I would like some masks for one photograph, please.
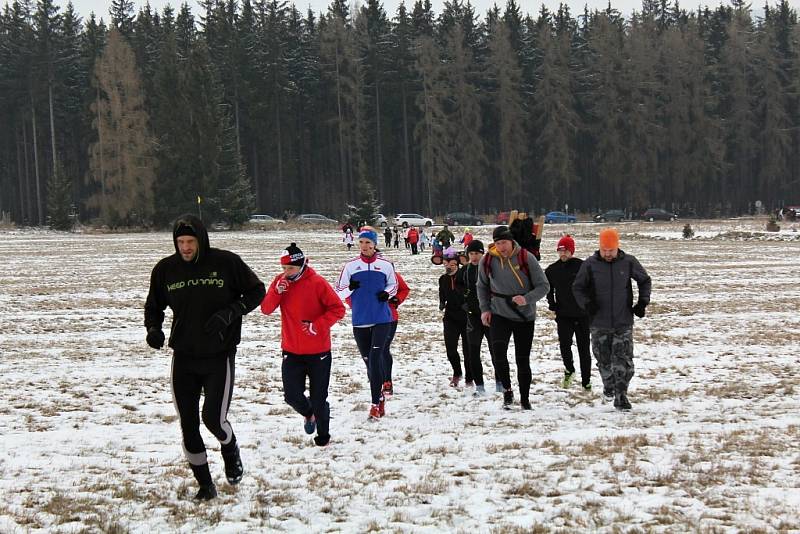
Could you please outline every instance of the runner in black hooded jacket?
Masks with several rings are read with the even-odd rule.
[[[168,344],[174,351],[171,376],[174,403],[178,413],[183,436],[184,453],[200,486],[197,499],[210,499],[217,495],[208,466],[205,447],[199,429],[198,405],[201,391],[205,396],[202,412],[202,421],[220,442],[227,480],[232,484],[238,483],[243,473],[237,441],[227,417],[234,383],[234,359],[241,332],[242,316],[259,305],[265,294],[265,286],[240,257],[231,252],[210,247],[207,230],[200,219],[192,215],[184,215],[177,220],[172,231],[176,253],[161,260],[152,271],[149,292],[145,306],[145,323],[148,345],[159,350],[163,345],[165,336],[162,331],[165,309],[170,306],[173,316]]]

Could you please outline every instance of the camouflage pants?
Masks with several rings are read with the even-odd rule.
[[[591,328],[592,348],[604,386],[604,394],[627,394],[628,385],[634,373],[632,327],[618,329],[609,329]]]

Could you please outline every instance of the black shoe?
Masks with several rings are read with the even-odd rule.
[[[632,409],[632,407],[626,395],[627,394],[619,394],[615,400],[614,406],[617,410],[624,411],[628,411]]]
[[[217,497],[217,491],[213,483],[210,485],[201,485],[196,495],[195,496],[195,500],[201,500],[205,501],[213,499]]]
[[[521,402],[521,406],[523,410],[530,410],[533,408],[532,407],[529,400],[527,399],[522,399]]]
[[[513,391],[509,390],[503,392],[503,398],[504,396],[503,404],[503,408],[506,409],[510,409],[514,398]]]
[[[238,484],[242,480],[243,474],[243,467],[240,456],[238,444],[234,449],[230,451],[221,453],[225,464],[225,472],[228,483],[232,485]]]
[[[317,435],[313,438],[315,445],[319,446],[320,447],[325,447],[329,444],[330,440],[330,435],[322,436]]]

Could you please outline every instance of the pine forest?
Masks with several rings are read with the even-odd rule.
[[[572,13],[567,6],[527,14],[515,0],[478,14],[468,1],[451,0],[436,14],[429,0],[417,0],[388,14],[379,0],[355,4],[334,0],[324,13],[304,12],[280,0],[203,0],[197,14],[186,5],[157,12],[125,0],[112,0],[108,13],[79,17],[71,3],[61,7],[50,0],[6,2],[0,14],[0,213],[15,224],[59,226],[69,216],[114,227],[162,227],[178,214],[202,208],[205,219],[242,223],[253,213],[319,212],[337,218],[367,190],[375,194],[385,213],[416,211],[432,217],[452,210],[486,214],[513,208],[535,213],[564,208],[586,212],[612,208],[638,210],[656,206],[710,217],[752,212],[757,200],[769,209],[800,202],[800,30],[795,9],[785,0],[754,9],[742,0],[689,10],[664,0],[644,0],[640,9],[625,17],[613,8]]]

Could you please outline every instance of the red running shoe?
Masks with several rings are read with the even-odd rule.
[[[376,421],[380,419],[381,415],[379,405],[377,404],[372,404],[369,413],[368,420],[372,421]]]

